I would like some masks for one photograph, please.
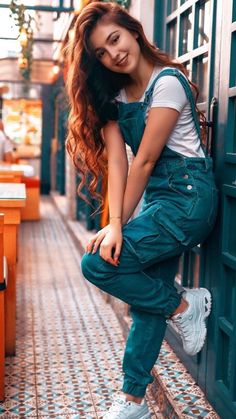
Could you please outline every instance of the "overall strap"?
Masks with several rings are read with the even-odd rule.
[[[144,103],[149,104],[152,96],[155,85],[157,81],[157,80],[164,76],[168,76],[169,75],[178,77],[178,78],[184,89],[187,97],[190,103],[191,108],[194,121],[197,132],[200,139],[203,149],[204,151],[205,147],[202,143],[200,126],[198,116],[195,105],[195,100],[191,89],[189,83],[181,71],[175,68],[169,68],[167,69],[161,70],[161,71],[153,81],[150,87],[147,91],[145,95]]]

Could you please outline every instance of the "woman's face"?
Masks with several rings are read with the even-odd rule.
[[[97,58],[105,67],[114,72],[121,73],[130,74],[137,69],[140,57],[140,48],[137,40],[138,34],[132,32],[114,23],[109,23],[100,21],[94,28],[90,36],[90,43]]]

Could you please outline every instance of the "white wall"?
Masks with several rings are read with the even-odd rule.
[[[150,42],[153,42],[154,22],[154,0],[132,0],[131,5],[129,10],[130,14],[139,20],[142,24],[146,35]]]

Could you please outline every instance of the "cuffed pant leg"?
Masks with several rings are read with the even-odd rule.
[[[126,344],[126,347],[123,361],[124,381],[122,389],[125,393],[133,395],[137,397],[143,397],[145,394],[147,385],[154,381],[151,372],[151,371],[158,357],[165,333],[166,329],[166,321],[164,317],[160,315],[144,312],[131,307],[130,311],[133,321]],[[162,262],[155,266],[152,266],[152,275],[157,277],[161,276],[168,285],[173,285],[175,276],[178,269],[179,256],[166,261]]]

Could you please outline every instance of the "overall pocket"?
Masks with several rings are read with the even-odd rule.
[[[145,127],[145,122],[142,114],[139,118],[129,115],[131,116],[127,115],[126,117],[122,119],[122,117],[119,121],[118,120],[121,131],[126,143],[130,146],[134,154],[136,154],[138,150],[143,134]]]

